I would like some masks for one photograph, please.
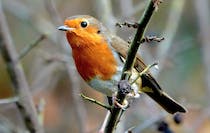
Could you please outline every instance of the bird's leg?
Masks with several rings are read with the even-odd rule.
[[[86,96],[82,94],[79,95],[85,100],[89,101],[98,105],[106,109],[111,111],[111,106],[108,106],[92,98]]]
[[[115,94],[112,95],[114,96],[109,97],[111,96],[107,96],[109,105],[112,106],[116,106],[123,109],[124,110],[128,108],[128,102],[126,101],[124,105],[123,103],[123,105],[119,103],[117,99]]]
[[[114,95],[114,107],[118,107],[122,109],[123,110],[127,109],[129,107],[128,104],[129,106],[127,99],[126,101],[126,96],[132,91],[130,83],[129,84],[128,80],[120,80],[118,83],[118,89],[117,93],[116,91],[117,95]],[[123,99],[120,99],[121,98]]]
[[[135,83],[141,76],[149,71],[149,69],[155,66],[157,66],[158,63],[156,61],[155,63],[148,65],[143,71],[139,73],[137,77],[130,83],[131,85]]]
[[[122,110],[126,110],[129,106],[129,104],[127,100],[124,100],[123,104],[121,104],[119,103],[117,98],[115,97],[117,96],[113,96],[113,102],[114,100],[113,104],[114,102],[114,106],[121,108]]]

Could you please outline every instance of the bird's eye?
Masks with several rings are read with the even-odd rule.
[[[88,23],[86,21],[82,21],[81,23],[81,27],[85,28],[86,26],[87,28]]]

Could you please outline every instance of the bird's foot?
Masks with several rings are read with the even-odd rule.
[[[129,104],[127,100],[123,100],[125,101],[121,104],[119,103],[117,98],[116,97],[112,97],[114,98],[114,102],[113,102],[115,107],[121,108],[122,110],[126,110],[129,106]]]

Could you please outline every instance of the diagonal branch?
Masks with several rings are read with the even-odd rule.
[[[22,49],[19,55],[18,60],[20,60],[25,56],[36,46],[43,40],[47,37],[43,34],[36,40],[36,41],[24,47],[23,50]]]
[[[39,123],[38,122],[37,112],[36,112],[34,104],[32,100],[32,97],[29,91],[29,87],[21,65],[18,61],[18,55],[13,44],[11,36],[9,32],[8,26],[3,11],[1,1],[0,2],[0,49],[2,56],[5,61],[7,65],[7,70],[12,82],[15,94],[15,95],[19,96],[20,99],[17,101],[15,103],[21,114],[27,129],[32,133],[41,133],[43,132],[41,127]]]
[[[136,54],[140,45],[141,44],[137,42],[139,42],[142,40],[144,33],[145,30],[154,12],[157,8],[157,4],[159,4],[160,0],[150,0],[148,5],[143,15],[139,21],[138,25],[139,25],[134,38],[128,52],[128,55],[124,66],[122,75],[121,80],[128,80],[129,78],[129,74],[125,72],[128,71],[130,71],[132,69],[135,59]],[[122,116],[123,110],[114,106],[112,109],[112,113],[109,114],[109,116],[108,120],[106,124],[105,131],[106,133],[110,133],[114,131],[119,121],[121,116]],[[119,89],[116,97],[117,97],[119,103],[122,104],[125,99],[126,95],[122,95],[120,92],[120,90]]]

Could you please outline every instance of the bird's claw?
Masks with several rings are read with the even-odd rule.
[[[127,100],[124,100],[123,104],[120,104],[117,99],[118,98],[114,97],[114,106],[120,108],[125,111],[129,106],[129,104]]]

